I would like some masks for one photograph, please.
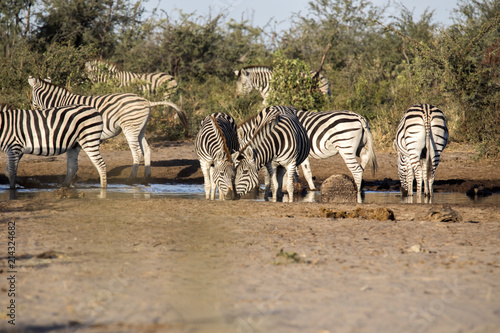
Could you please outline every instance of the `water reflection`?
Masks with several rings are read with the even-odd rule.
[[[132,185],[110,184],[106,190],[100,189],[99,184],[82,184],[72,190],[77,195],[74,197],[95,198],[127,198],[146,199],[166,197],[174,197],[192,199],[205,200],[204,187],[202,184],[166,184]],[[8,185],[0,185],[0,201],[18,199],[23,200],[44,197],[67,197],[59,191],[56,184],[48,184],[47,188],[25,189],[10,190]],[[500,194],[494,194],[490,196],[472,199],[462,193],[450,192],[434,192],[433,203],[438,204],[486,203],[500,205]],[[402,198],[399,192],[379,191],[365,191],[363,203],[388,204],[408,203],[407,198]],[[321,202],[321,191],[309,191],[303,194],[298,194],[294,195],[295,201],[302,202]],[[246,196],[240,200],[247,200],[264,201],[262,190],[260,193]],[[284,202],[287,198],[286,192],[284,196]],[[413,202],[417,202],[415,197]]]

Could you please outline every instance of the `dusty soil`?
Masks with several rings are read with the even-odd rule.
[[[382,206],[394,213],[395,220],[325,217],[324,210],[351,212],[358,208],[374,209],[383,207],[375,204],[270,203],[245,200],[226,202],[176,198],[116,199],[67,198],[55,189],[30,199],[0,200],[0,331],[25,332],[413,332],[500,332],[500,211],[497,206],[481,203],[459,204],[449,207],[463,218],[457,222],[442,222],[426,218],[430,209],[443,210],[439,204],[392,204]],[[436,175],[436,191],[465,191],[475,184],[496,190],[500,187],[499,161],[476,161],[470,148],[451,145],[444,153]],[[168,142],[153,146],[152,183],[203,183],[192,142]],[[21,162],[19,172],[21,184],[34,187],[63,180],[66,168],[65,157],[45,158],[26,156]],[[373,176],[369,170],[364,176],[367,189],[397,189],[396,155],[389,151],[377,151],[380,170]],[[131,155],[128,150],[113,150],[105,144],[102,154],[107,164],[110,183],[124,183],[130,171]],[[310,161],[318,185],[332,174],[348,172],[339,156],[328,160]],[[97,172],[82,152],[77,182],[98,182]],[[15,267],[9,267],[7,236],[15,221]],[[13,298],[15,302],[15,326],[9,324],[8,307]],[[2,169],[6,159],[4,154],[0,161]],[[15,274],[14,285],[7,279]],[[2,175],[0,183],[8,182]],[[16,296],[9,295],[14,287]]]

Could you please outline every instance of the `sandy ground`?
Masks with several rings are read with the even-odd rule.
[[[0,200],[0,332],[396,332],[500,332],[500,211],[496,205],[480,203],[450,205],[463,219],[457,222],[440,222],[426,218],[429,209],[442,210],[439,204],[392,204],[382,206],[395,214],[395,221],[355,218],[327,218],[323,213],[325,209],[350,212],[358,208],[374,209],[383,207],[375,204],[272,203],[243,200],[227,202],[174,198],[129,199],[64,198],[55,189],[29,199]],[[494,190],[500,187],[499,161],[476,161],[470,148],[451,145],[444,153],[436,175],[436,191],[464,192],[475,183]],[[152,183],[203,183],[192,142],[168,142],[153,146]],[[65,172],[65,157],[41,158],[26,156],[21,162],[19,173],[21,182],[27,186],[38,186],[63,180]],[[380,169],[374,176],[368,169],[365,177],[367,189],[397,189],[396,155],[389,151],[377,151]],[[113,150],[105,145],[102,153],[107,164],[110,183],[123,183],[130,171],[131,155],[127,150]],[[312,161],[312,169],[318,185],[333,173],[348,173],[339,156],[328,160]],[[81,154],[78,182],[98,182],[98,174],[86,157]],[[15,231],[15,265],[10,268],[8,242],[9,231]],[[15,300],[15,326],[9,323],[9,306]],[[2,170],[5,162],[4,154],[0,161]],[[7,183],[2,175],[0,183]]]

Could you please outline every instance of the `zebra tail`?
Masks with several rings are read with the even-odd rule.
[[[187,118],[185,112],[180,109],[176,104],[168,101],[160,101],[156,102],[150,102],[151,107],[155,106],[164,105],[172,107],[176,112],[178,116],[182,126],[187,130],[185,131],[189,131],[189,127]]]
[[[427,169],[427,174],[429,178],[430,172],[431,172],[433,163],[432,156],[434,156],[434,148],[431,141],[430,124],[426,124],[426,136],[425,140],[426,140],[425,144],[426,148],[426,157],[425,166]]]
[[[371,163],[372,173],[374,176],[378,168],[378,164],[375,152],[374,145],[374,141],[369,127],[368,124],[364,118],[362,122],[367,138],[367,150],[369,154],[369,162]]]

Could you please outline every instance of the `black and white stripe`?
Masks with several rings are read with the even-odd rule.
[[[248,66],[234,72],[237,78],[237,92],[240,94],[248,94],[254,89],[259,90],[264,100],[263,103],[266,104],[267,98],[271,87],[272,69],[266,66]],[[327,79],[320,73],[318,75],[318,89],[324,94],[331,95],[330,87]],[[314,76],[318,73],[315,71],[310,71],[310,76]]]
[[[358,202],[361,202],[361,189],[363,173],[367,164],[370,163],[372,170],[376,172],[377,164],[373,140],[369,125],[364,117],[350,111],[333,111],[313,112],[297,110],[296,113],[299,120],[306,130],[311,142],[311,151],[309,157],[317,159],[325,159],[340,154],[352,174],[357,188],[358,196]],[[309,159],[308,157],[301,165],[304,175],[309,185],[310,189],[315,189]],[[360,163],[356,158],[360,157]]]
[[[261,111],[258,115],[242,124],[238,128],[238,135],[240,142],[243,146],[235,159],[237,165],[236,174],[236,186],[238,195],[244,195],[259,185],[258,174],[259,170],[265,166],[272,181],[272,198],[275,203],[281,191],[284,175],[287,174],[287,189],[289,202],[293,202],[293,196],[294,188],[293,183],[296,167],[306,159],[310,151],[310,143],[306,131],[295,114],[295,108],[280,106],[272,106]],[[269,191],[267,178],[265,196],[266,200]]]
[[[227,200],[235,199],[236,195],[235,182],[235,167],[231,155],[239,150],[237,134],[237,127],[233,117],[224,113],[214,113],[204,118],[201,125],[195,141],[195,150],[198,156],[200,162],[200,166],[204,176],[204,182],[206,198],[214,200],[215,196],[215,189],[219,188],[219,196],[220,200]]]
[[[103,133],[101,139],[103,140],[111,138],[123,131],[132,152],[133,160],[133,165],[130,177],[130,181],[136,178],[140,161],[144,157],[145,173],[145,178],[148,179],[151,175],[151,152],[145,137],[146,124],[150,116],[150,107],[158,105],[167,105],[174,108],[186,129],[187,127],[187,120],[185,114],[173,103],[167,101],[151,102],[135,94],[129,93],[121,93],[96,96],[86,96],[74,94],[64,88],[36,78],[30,77],[28,81],[32,87],[32,100],[34,108],[43,109],[59,106],[80,104],[90,106],[96,109],[102,116],[104,124]]]
[[[29,154],[45,156],[59,155],[67,152],[67,174],[63,184],[64,188],[69,186],[78,169],[78,153],[82,148],[87,154],[99,173],[101,188],[107,188],[106,166],[99,152],[103,124],[102,117],[94,108],[80,105],[63,106],[41,110],[25,110],[13,109],[6,106],[0,107],[0,149],[7,154],[8,160],[5,171],[10,183],[10,188],[14,189],[16,180],[18,165],[23,154]]]
[[[424,184],[424,192],[425,196],[432,197],[435,172],[440,160],[440,156],[446,145],[448,140],[448,131],[444,114],[441,110],[434,106],[427,104],[422,104],[413,106],[406,111],[399,124],[394,142],[394,146],[398,153],[398,171],[401,182],[401,191],[403,196],[413,196],[413,180],[415,177],[417,184],[417,198],[420,199],[422,191],[422,180]]]
[[[139,90],[144,93],[146,92],[152,95],[155,95],[161,86],[164,90],[164,98],[167,99],[177,91],[177,82],[173,76],[163,72],[149,73],[136,73],[118,70],[117,66],[101,60],[94,60],[86,62],[85,68],[89,78],[94,82],[105,82],[110,79],[118,79],[121,87],[137,85]]]

